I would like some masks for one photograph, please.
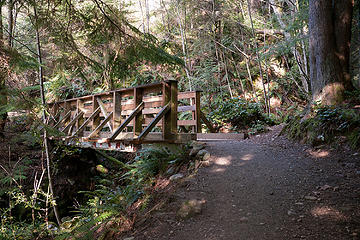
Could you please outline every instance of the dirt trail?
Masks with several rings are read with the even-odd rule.
[[[135,239],[193,240],[243,239],[247,240],[276,239],[359,239],[360,231],[360,154],[350,151],[313,150],[304,145],[293,143],[283,137],[276,137],[280,129],[276,129],[270,133],[247,140],[241,141],[230,141],[208,142],[206,148],[212,155],[210,167],[201,168],[196,176],[185,181],[173,195],[169,207],[155,214],[150,221],[152,223],[144,230],[134,235]],[[176,220],[176,211],[182,202],[190,199],[202,199],[206,200],[202,213],[186,220]]]

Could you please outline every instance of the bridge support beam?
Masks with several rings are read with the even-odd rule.
[[[168,140],[172,141],[176,137],[177,131],[177,126],[178,104],[178,88],[177,81],[173,80],[170,81],[165,81],[163,85],[163,106],[166,106],[169,102],[170,104],[170,109],[171,110],[166,113],[165,113],[162,126],[163,130],[163,138],[165,141]]]

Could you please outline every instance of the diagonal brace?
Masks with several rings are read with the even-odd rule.
[[[102,113],[105,118],[107,115],[108,115],[105,107],[102,101],[98,96],[96,99],[98,103]],[[110,123],[108,121],[107,124],[110,130],[111,133],[112,131],[112,127]]]
[[[150,123],[141,133],[138,138],[139,141],[143,140],[146,136],[156,125],[164,116],[169,110],[170,112],[170,103],[168,103],[168,104],[161,109],[161,110],[156,116]]]
[[[78,119],[84,115],[84,111],[83,113],[82,111],[78,113],[70,122],[66,127],[65,125],[65,128],[61,131],[65,133],[76,123],[76,122]]]
[[[93,132],[91,132],[89,136],[88,137],[88,138],[92,138],[93,137],[100,132],[103,127],[111,120],[113,116],[113,112],[111,112],[99,125]]]
[[[99,114],[101,110],[100,111],[100,107],[98,107],[91,115],[88,119],[86,119],[82,125],[77,130],[72,136],[73,137],[77,135],[81,132],[83,131],[83,130],[94,117]]]
[[[71,110],[67,112],[64,117],[57,122],[54,126],[54,128],[56,128],[63,122],[69,118],[71,114]]]
[[[141,102],[136,108],[129,116],[114,132],[109,139],[111,141],[115,139],[120,133],[130,122],[137,114],[141,112],[144,107],[144,102]]]

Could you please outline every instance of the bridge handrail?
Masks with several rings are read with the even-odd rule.
[[[206,119],[200,109],[200,95],[201,91],[179,92],[178,94],[177,81],[169,81],[162,82],[121,89],[55,102],[49,103],[51,118],[55,126],[60,127],[63,132],[70,137],[92,137],[105,134],[100,132],[106,125],[110,132],[110,136],[106,136],[110,142],[119,139],[123,139],[125,135],[129,137],[133,140],[143,141],[148,134],[156,127],[160,127],[162,131],[162,141],[171,141],[177,138],[179,126],[187,131],[191,130],[195,133],[201,132],[201,119],[208,125]],[[178,112],[191,112],[191,120],[178,120]],[[124,133],[119,137],[120,132],[129,127],[132,127],[132,134],[128,133]],[[85,129],[90,127],[90,131]],[[185,129],[189,127],[193,129]]]

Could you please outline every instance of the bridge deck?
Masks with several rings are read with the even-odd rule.
[[[55,102],[49,104],[50,113],[49,124],[62,133],[57,137],[71,144],[82,144],[91,145],[94,147],[106,146],[120,150],[125,149],[124,145],[129,145],[160,142],[175,143],[186,142],[196,138],[196,134],[201,132],[201,123],[204,122],[211,132],[215,131],[200,109],[200,91],[184,92],[178,92],[177,81],[167,81],[163,82],[123,89],[118,89],[113,91]]]

